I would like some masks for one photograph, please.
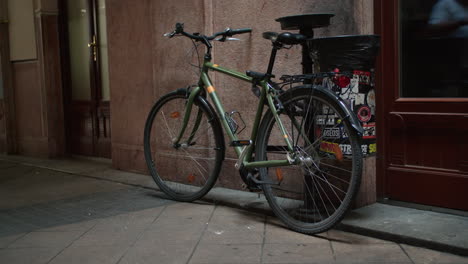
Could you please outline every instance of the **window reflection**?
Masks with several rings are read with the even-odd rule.
[[[400,57],[401,97],[468,97],[468,0],[400,0]]]

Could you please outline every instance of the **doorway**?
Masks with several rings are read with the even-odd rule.
[[[380,156],[378,167],[379,195],[394,200],[468,211],[468,140],[466,136],[468,132],[468,90],[467,69],[461,60],[463,52],[467,52],[466,46],[449,32],[442,35],[440,31],[436,32],[430,26],[431,14],[435,8],[436,0],[376,0],[376,29],[382,37],[382,48],[380,62],[378,112],[382,121],[378,128],[379,140],[378,145]]]
[[[62,16],[62,50],[64,70],[64,87],[68,152],[77,155],[111,158],[110,100],[106,22],[106,11],[105,0],[61,0],[60,7]]]

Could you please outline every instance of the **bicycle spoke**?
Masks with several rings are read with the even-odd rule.
[[[308,169],[312,175],[317,176],[313,178],[315,178],[319,179],[329,185],[329,188],[330,186],[332,190],[334,193],[334,188],[343,193],[346,194],[346,192],[342,190],[338,187],[332,184],[327,180],[321,177],[320,177],[315,173],[313,173],[313,171],[309,169]],[[337,194],[336,193],[335,191],[335,195],[336,195],[338,199],[339,198]]]
[[[167,120],[165,116],[165,112],[163,111],[161,111],[161,115],[163,119],[165,125],[167,129],[167,132],[166,132],[170,138],[172,142],[173,139],[174,141],[174,136],[172,134],[168,124]]]

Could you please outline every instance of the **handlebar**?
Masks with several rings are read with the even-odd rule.
[[[200,35],[199,33],[195,33],[191,34],[184,31],[184,27],[183,23],[176,23],[176,27],[174,31],[173,32],[164,34],[164,36],[166,36],[170,38],[174,37],[176,35],[182,35],[190,38],[197,41],[207,42],[221,36],[221,38],[217,40],[222,41],[224,41],[229,37],[239,34],[242,34],[251,32],[253,30],[250,28],[234,29],[226,28],[224,31],[218,32],[211,36]]]

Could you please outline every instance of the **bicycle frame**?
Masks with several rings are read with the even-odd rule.
[[[193,103],[196,97],[199,96],[203,89],[207,92],[213,103],[217,114],[226,133],[231,141],[238,141],[237,136],[232,132],[226,119],[225,111],[209,76],[207,71],[212,70],[251,83],[253,78],[239,72],[222,67],[216,64],[211,63],[209,59],[205,59],[202,69],[198,86],[191,90],[184,116],[182,128],[173,144],[178,144],[185,132],[191,113]],[[272,94],[273,89],[267,80],[263,80],[259,82],[261,88],[261,92],[250,139],[254,143],[257,136],[258,130],[262,116],[265,100],[271,110],[284,138],[286,144],[290,153],[294,152],[293,146],[277,113]],[[287,159],[283,160],[252,161],[252,156],[255,144],[251,144],[244,147],[235,146],[234,148],[241,164],[247,169],[265,167],[272,167],[287,166],[295,163]],[[199,125],[200,119],[198,117],[192,136],[195,132]]]

